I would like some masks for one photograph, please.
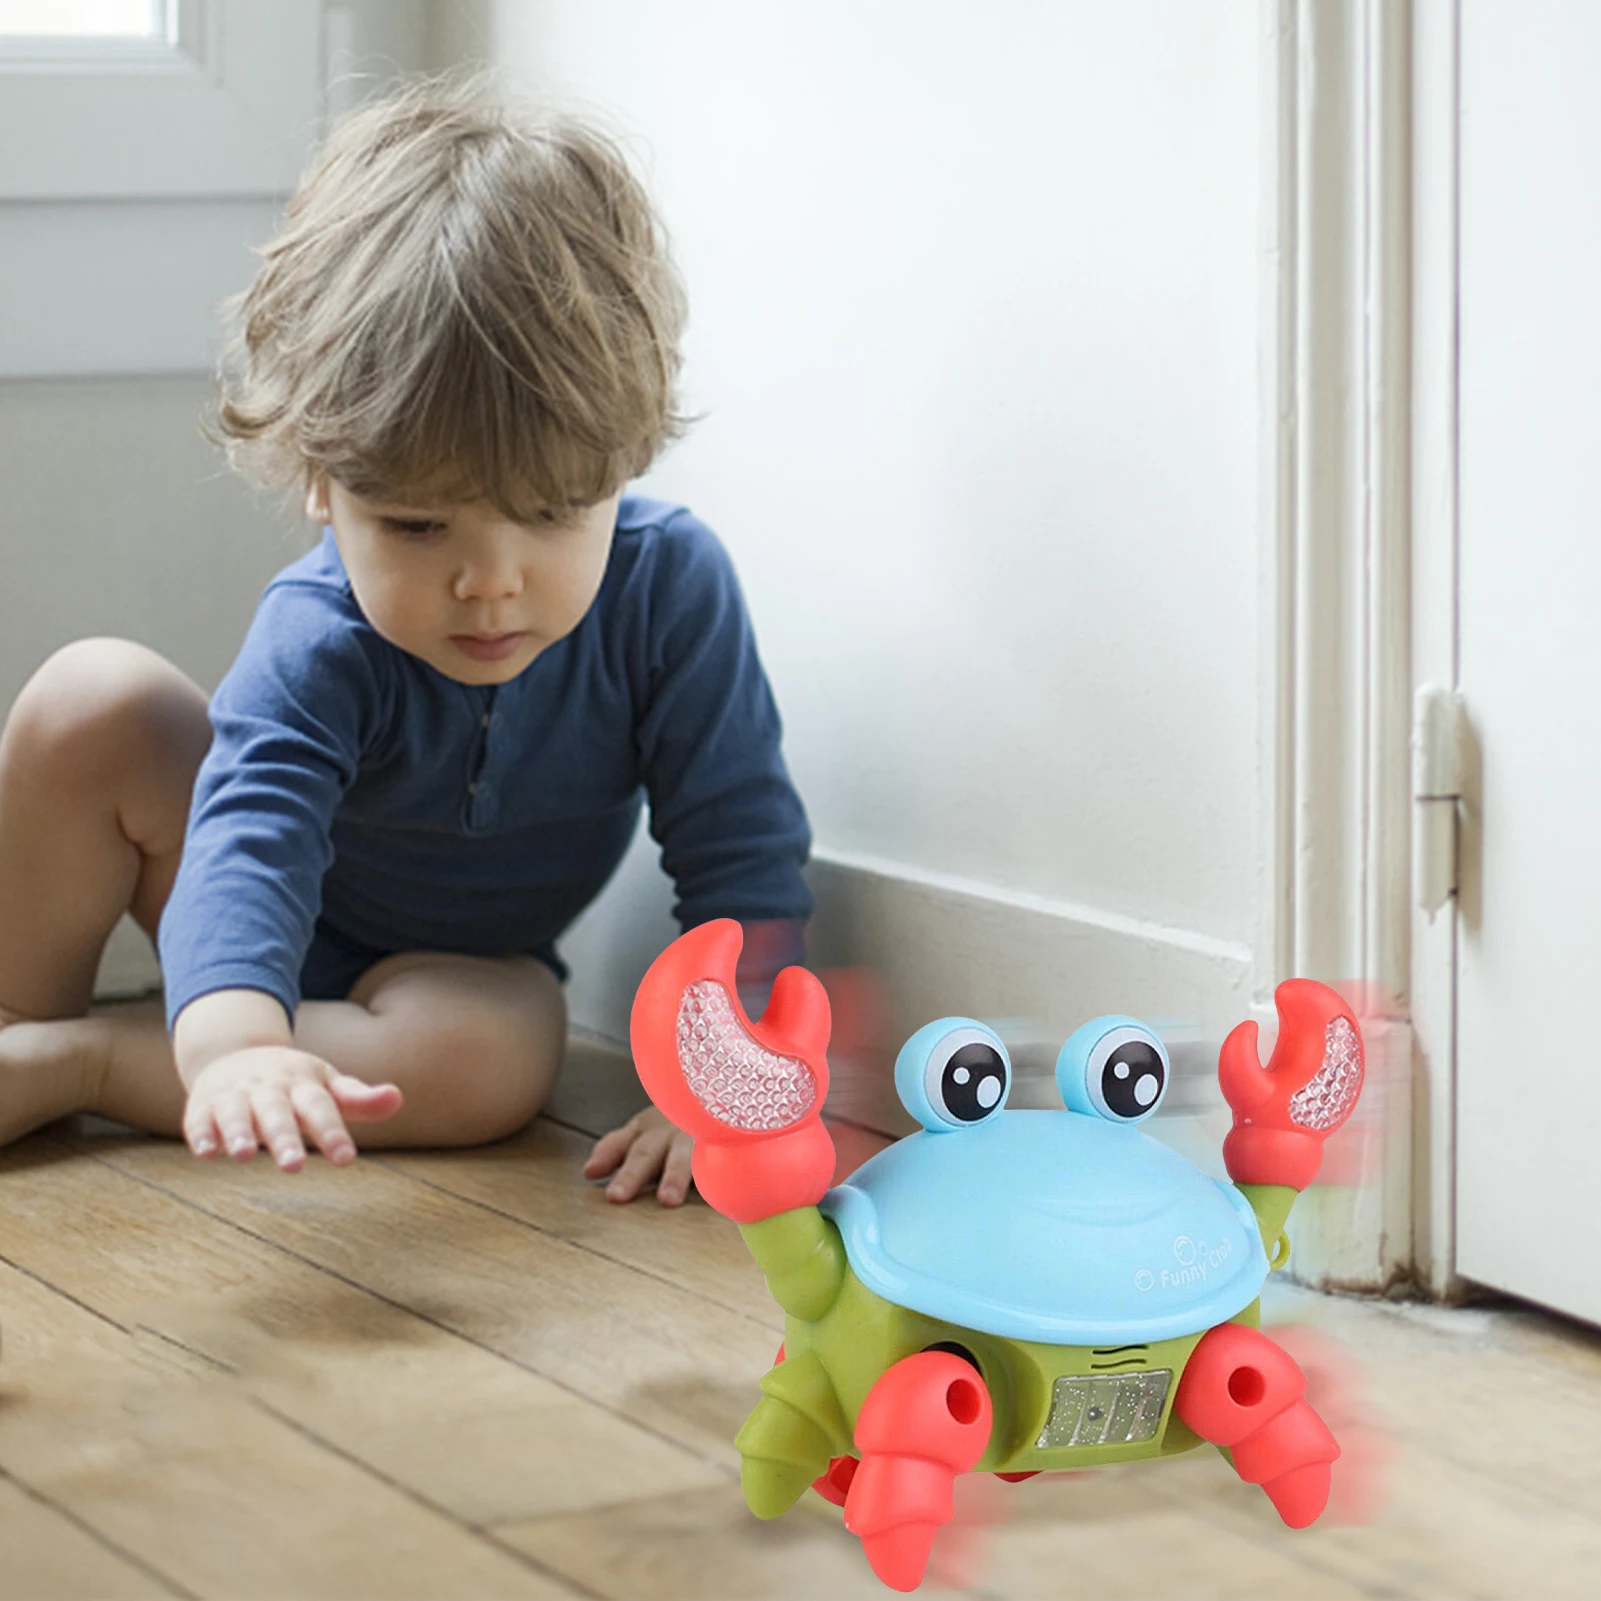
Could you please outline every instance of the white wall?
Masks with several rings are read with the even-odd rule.
[[[870,960],[889,971],[907,1007],[1066,1014],[1136,1005],[1196,1014],[1244,1004],[1258,910],[1257,9],[1253,4],[844,1],[751,5],[732,0],[491,0],[439,9],[443,49],[488,56],[520,84],[592,110],[624,134],[658,192],[692,296],[687,399],[708,415],[653,473],[649,488],[688,501],[733,547],[786,718],[788,755],[817,829],[824,959]],[[581,963],[574,1004],[581,1021],[616,1031],[630,975],[664,929],[665,894],[642,859],[568,947]]]
[[[230,473],[220,452],[202,438],[199,423],[211,389],[206,376],[0,382],[0,674],[0,715],[45,657],[73,639],[101,633],[133,638],[161,652],[209,690],[230,664],[267,578],[306,547],[299,530],[276,499],[253,493]],[[102,991],[135,991],[156,984],[159,974],[146,940],[126,921],[102,970]]]
[[[1228,1018],[1249,1000],[1258,874],[1257,10],[1250,0],[1214,5],[819,0],[805,6],[708,0],[436,0],[428,17],[434,59],[488,58],[524,85],[574,99],[624,132],[660,196],[693,297],[686,398],[705,418],[648,485],[687,501],[724,534],[738,560],[787,722],[789,757],[817,827],[820,960],[872,962],[888,974],[909,1021],[936,1009],[1035,1015],[1066,1023],[1108,1007]],[[146,637],[208,679],[222,670],[263,576],[280,560],[271,513],[228,482],[192,432],[205,384],[199,377],[0,386],[0,459],[12,504],[0,533],[6,581],[0,691],[8,695],[49,644],[93,627]],[[667,894],[645,848],[569,944],[578,1021],[618,1034],[635,977],[669,931]],[[415,57],[423,46],[417,5],[385,11],[332,6],[336,50]],[[42,552],[72,549],[80,583]],[[405,22],[394,49],[374,19]]]
[[[221,453],[202,437],[199,421],[210,396],[210,381],[202,376],[0,383],[0,481],[7,487],[0,511],[0,707],[8,706],[33,670],[53,650],[75,638],[101,633],[131,636],[159,650],[204,685],[213,685],[232,660],[263,586],[274,571],[300,554],[307,544],[275,498],[253,493],[232,476]]]
[[[265,195],[139,199],[171,188],[171,172],[123,173],[124,194],[0,201],[0,603],[0,718],[43,657],[69,640],[98,632],[132,637],[158,649],[209,689],[232,661],[264,582],[304,548],[303,531],[275,498],[250,492],[199,433],[220,333],[216,302],[247,285],[255,264],[249,250],[271,237],[279,202]],[[310,25],[328,30],[294,96],[316,102],[324,66],[334,81],[328,100],[336,110],[394,71],[421,65],[426,47],[426,0],[348,0],[317,8]],[[103,986],[122,991],[153,984],[159,975],[144,940],[125,922],[102,970]],[[126,137],[107,104],[102,120],[86,122],[78,154],[89,172],[102,148]],[[272,25],[277,0],[234,0],[228,19]],[[12,150],[5,171],[13,179],[22,158]]]

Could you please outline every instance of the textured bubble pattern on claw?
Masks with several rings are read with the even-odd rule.
[[[803,1061],[766,1051],[746,1034],[724,986],[705,979],[684,990],[677,1021],[677,1050],[687,1085],[704,1108],[728,1126],[749,1131],[778,1130],[798,1122],[811,1107],[817,1094],[813,1074]]]
[[[1327,1024],[1323,1064],[1311,1080],[1290,1099],[1288,1107],[1291,1120],[1301,1127],[1316,1131],[1330,1128],[1340,1123],[1349,1112],[1360,1091],[1363,1065],[1360,1042],[1355,1029],[1347,1018],[1339,1015]]]

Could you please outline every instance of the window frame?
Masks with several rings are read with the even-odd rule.
[[[164,18],[163,37],[105,33],[8,33],[0,26],[0,71],[29,67],[37,69],[160,67],[178,64],[181,51],[196,54],[197,32],[202,20],[200,7],[190,0],[144,0],[153,11],[158,4]]]
[[[320,124],[323,68],[323,0],[172,0],[176,24],[174,43],[103,37],[89,42],[14,36],[0,58],[0,202],[165,200],[277,195],[291,190]]]

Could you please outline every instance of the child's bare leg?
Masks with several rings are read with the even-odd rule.
[[[361,977],[345,1002],[305,1001],[295,1018],[294,1043],[343,1072],[371,1083],[395,1082],[406,1097],[399,1113],[353,1131],[361,1148],[476,1144],[507,1136],[532,1119],[548,1097],[566,1045],[565,999],[551,970],[533,958],[493,959],[417,951],[385,958]],[[114,1028],[112,1085],[179,1084],[159,1005],[120,1007],[106,1021]],[[147,1099],[142,1117],[130,1116],[126,1096],[119,1107],[114,1089],[95,1109],[160,1133],[179,1134],[184,1098],[179,1090],[159,1106]]]
[[[156,653],[126,641],[94,638],[67,647],[49,659],[22,691],[0,736],[0,1014],[37,1020],[82,1017],[88,1011],[95,974],[107,936],[127,910],[152,933],[178,867],[195,773],[210,741],[205,694]]]
[[[178,866],[194,776],[211,738],[204,692],[157,654],[127,641],[95,638],[69,646],[47,661],[20,694],[0,738],[0,1143],[64,1113],[108,1103],[109,1114],[157,1128],[181,1110],[182,1092],[169,1063],[165,1075],[141,1073],[129,1082],[110,1049],[122,1022],[87,1016],[94,978],[107,935],[125,910],[153,935]]]
[[[60,1115],[90,1109],[155,1133],[179,1134],[184,1100],[158,1001],[114,1007],[87,1016],[95,972],[109,932],[125,909],[153,936],[177,873],[194,777],[211,737],[203,691],[155,653],[127,642],[101,639],[71,645],[46,662],[20,695],[0,739],[0,1144]],[[476,1143],[519,1128],[544,1102],[563,1052],[566,1016],[559,986],[544,964],[522,958],[496,960],[410,952],[383,961],[362,977],[346,1002],[307,1002],[296,1019],[296,1043],[358,1078],[399,1083],[407,1103],[392,1119],[362,1131],[362,1145]]]
[[[346,1002],[305,1002],[296,1017],[295,1043],[346,1073],[373,1083],[392,1082],[401,1087],[406,1100],[396,1115],[353,1131],[362,1148],[476,1144],[504,1137],[526,1124],[544,1106],[563,1058],[566,1036],[565,998],[553,973],[539,960],[523,957],[496,959],[416,951],[389,957],[361,976]]]

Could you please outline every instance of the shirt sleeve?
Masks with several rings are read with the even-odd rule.
[[[651,587],[649,694],[639,728],[640,759],[650,806],[650,826],[677,892],[675,916],[684,929],[723,916],[746,923],[749,954],[768,972],[748,974],[755,982],[801,957],[812,900],[803,875],[811,838],[805,812],[782,759],[780,720],[732,564],[715,535],[687,513],[679,512],[666,527]]]
[[[163,971],[169,1029],[185,1006],[206,993],[225,988],[253,988],[275,996],[291,1018],[299,1005],[299,975],[320,906],[322,880],[332,858],[330,830],[336,807],[356,775],[362,748],[371,739],[382,697],[377,642],[346,595],[313,584],[287,584],[268,588],[238,657],[210,702],[213,741],[197,777],[180,869],[160,924],[158,942]]]

